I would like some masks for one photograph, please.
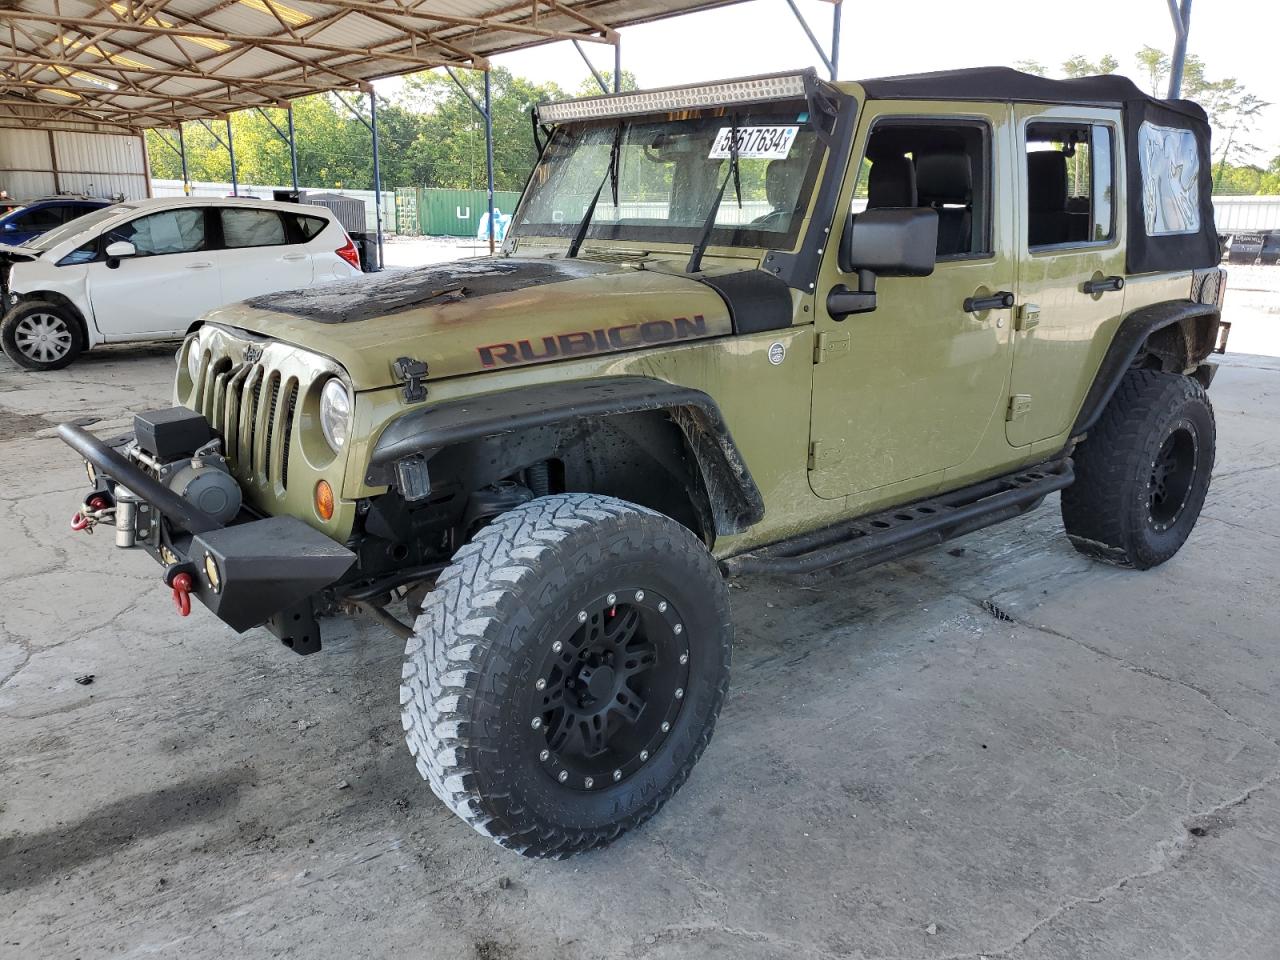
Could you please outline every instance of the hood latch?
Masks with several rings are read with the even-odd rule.
[[[425,399],[427,395],[427,390],[424,382],[428,374],[428,363],[408,357],[400,357],[393,363],[393,370],[397,378],[404,383],[404,398],[406,403],[416,403]]]

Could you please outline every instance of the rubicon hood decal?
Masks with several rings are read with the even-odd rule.
[[[389,316],[422,307],[478,298],[613,272],[619,268],[608,264],[540,259],[492,259],[486,258],[389,273],[306,289],[273,294],[246,301],[250,307],[303,317],[321,323],[354,323]]]

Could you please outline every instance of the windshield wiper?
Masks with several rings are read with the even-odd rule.
[[[601,194],[606,183],[612,184],[612,196],[614,207],[618,207],[618,165],[623,124],[619,122],[611,148],[608,166],[605,175],[587,208],[578,226],[566,255],[567,259],[576,257],[585,239],[592,220]]]
[[[731,120],[731,133],[729,145],[730,159],[730,169],[717,192],[708,216],[703,225],[697,242],[694,247],[686,268],[686,273],[694,273],[700,270],[702,259],[714,228],[724,193],[730,180],[734,181],[739,209],[742,205],[740,180],[736,115]]]

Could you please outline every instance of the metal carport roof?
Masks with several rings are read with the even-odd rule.
[[[444,66],[485,70],[492,55],[557,40],[616,44],[617,28],[735,2],[726,0],[531,0],[503,3],[490,0],[332,0],[0,0],[0,123],[115,132],[151,127],[172,127],[185,120],[208,119],[246,108],[282,106],[289,100],[328,90],[362,88],[375,79]]]

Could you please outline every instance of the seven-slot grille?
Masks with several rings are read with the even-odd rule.
[[[202,361],[195,406],[224,440],[224,452],[236,477],[245,482],[286,490],[288,482],[288,454],[297,408],[300,384],[297,377],[284,375],[261,361],[236,363],[228,356],[212,357],[206,354]]]

